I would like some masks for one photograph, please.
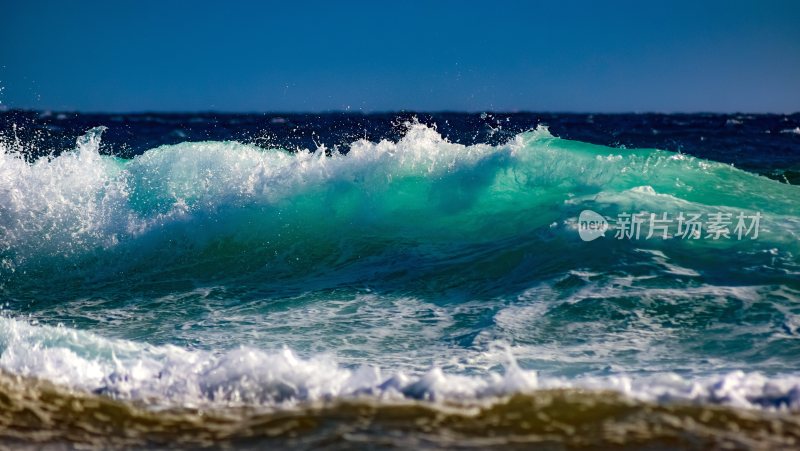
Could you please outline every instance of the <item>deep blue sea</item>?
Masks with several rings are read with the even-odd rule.
[[[0,111],[0,429],[3,444],[115,447],[448,448],[475,447],[628,448],[793,448],[800,438],[800,115],[455,113],[311,114],[94,114]]]

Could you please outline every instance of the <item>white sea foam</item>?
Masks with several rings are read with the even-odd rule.
[[[768,377],[761,373],[736,371],[717,375],[685,377],[670,373],[641,376],[621,375],[602,377],[546,378],[519,368],[509,353],[504,372],[489,372],[481,376],[449,374],[435,367],[424,373],[410,375],[368,366],[352,369],[341,367],[332,359],[324,356],[302,359],[288,349],[270,352],[249,348],[239,348],[218,354],[169,346],[152,346],[128,341],[104,339],[89,333],[61,327],[35,326],[15,319],[1,318],[0,323],[0,368],[13,374],[43,378],[65,386],[123,399],[144,401],[156,406],[240,405],[263,406],[289,405],[300,402],[359,396],[370,396],[385,400],[409,398],[442,401],[472,402],[515,393],[529,393],[538,389],[571,388],[618,391],[634,398],[659,402],[679,400],[729,405],[743,408],[800,409],[800,375],[788,374]]]

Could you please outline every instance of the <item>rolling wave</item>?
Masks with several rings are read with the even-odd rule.
[[[461,440],[481,446],[540,443],[573,446],[793,446],[799,437],[800,378],[797,374],[800,284],[800,189],[718,163],[654,149],[617,149],[556,138],[543,126],[498,145],[461,145],[444,140],[434,128],[410,122],[400,141],[353,141],[346,155],[324,148],[292,152],[233,142],[189,142],[155,148],[129,160],[99,153],[102,127],[89,130],[71,151],[29,162],[8,143],[0,143],[0,289],[5,304],[0,329],[0,437],[12,444],[27,430],[35,442],[131,446],[160,444],[259,443],[276,438],[300,447],[323,443],[351,447],[359,438],[394,437],[396,444],[441,446]],[[627,211],[761,214],[759,239],[694,240],[660,239],[581,241],[577,218],[586,209],[610,220]]]
[[[612,216],[622,211],[726,211],[764,214],[760,241],[748,244],[752,250],[767,250],[780,246],[783,258],[796,263],[800,225],[796,204],[800,188],[776,182],[721,164],[656,150],[625,151],[555,138],[544,128],[518,135],[505,144],[465,146],[447,142],[432,128],[412,123],[400,142],[354,142],[346,155],[321,150],[292,152],[230,142],[199,142],[157,147],[129,161],[97,153],[103,127],[80,138],[76,150],[29,164],[19,155],[4,148],[0,155],[0,246],[4,274],[12,279],[17,268],[31,274],[65,267],[67,272],[84,271],[104,280],[125,274],[182,272],[201,277],[253,273],[260,280],[271,277],[278,279],[298,272],[337,271],[368,261],[389,269],[398,258],[422,259],[435,254],[439,260],[452,260],[509,244],[545,246],[554,240],[574,241],[576,215],[588,207]],[[719,248],[737,247],[721,242],[712,245]]]

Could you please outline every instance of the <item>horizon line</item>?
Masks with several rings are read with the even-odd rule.
[[[504,115],[527,114],[568,115],[734,115],[776,115],[791,116],[800,114],[800,110],[790,112],[738,111],[719,111],[707,110],[685,111],[657,111],[653,110],[608,112],[604,111],[536,110],[453,110],[449,109],[433,110],[413,110],[407,109],[366,111],[362,110],[299,110],[295,111],[267,110],[260,111],[254,110],[167,110],[100,111],[69,109],[27,108],[7,107],[0,105],[0,114],[12,112],[62,114],[101,115],[189,115],[193,114],[206,115],[326,115],[338,114],[343,115],[366,115],[413,114],[491,114]]]

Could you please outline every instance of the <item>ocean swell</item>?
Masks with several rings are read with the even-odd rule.
[[[797,261],[799,187],[777,183],[721,164],[656,150],[620,150],[554,138],[543,128],[519,135],[501,146],[480,145],[466,146],[447,142],[430,127],[410,123],[406,134],[399,142],[356,141],[346,155],[321,150],[292,152],[230,142],[198,142],[159,147],[129,160],[98,154],[101,127],[78,140],[77,149],[30,164],[6,147],[0,153],[0,252],[5,279],[23,278],[18,274],[62,273],[72,279],[83,272],[104,283],[121,275],[147,274],[151,277],[179,272],[206,279],[252,274],[259,280],[288,278],[299,272],[339,273],[352,282],[364,276],[361,264],[404,271],[392,265],[400,258],[421,260],[417,267],[457,261],[466,254],[477,264],[494,250],[509,252],[509,242],[519,253],[554,240],[575,242],[574,220],[582,209],[594,209],[609,217],[623,211],[720,211],[764,214],[760,241],[747,244],[752,252],[781,248],[779,258],[793,266]],[[726,249],[732,243],[710,243]]]

